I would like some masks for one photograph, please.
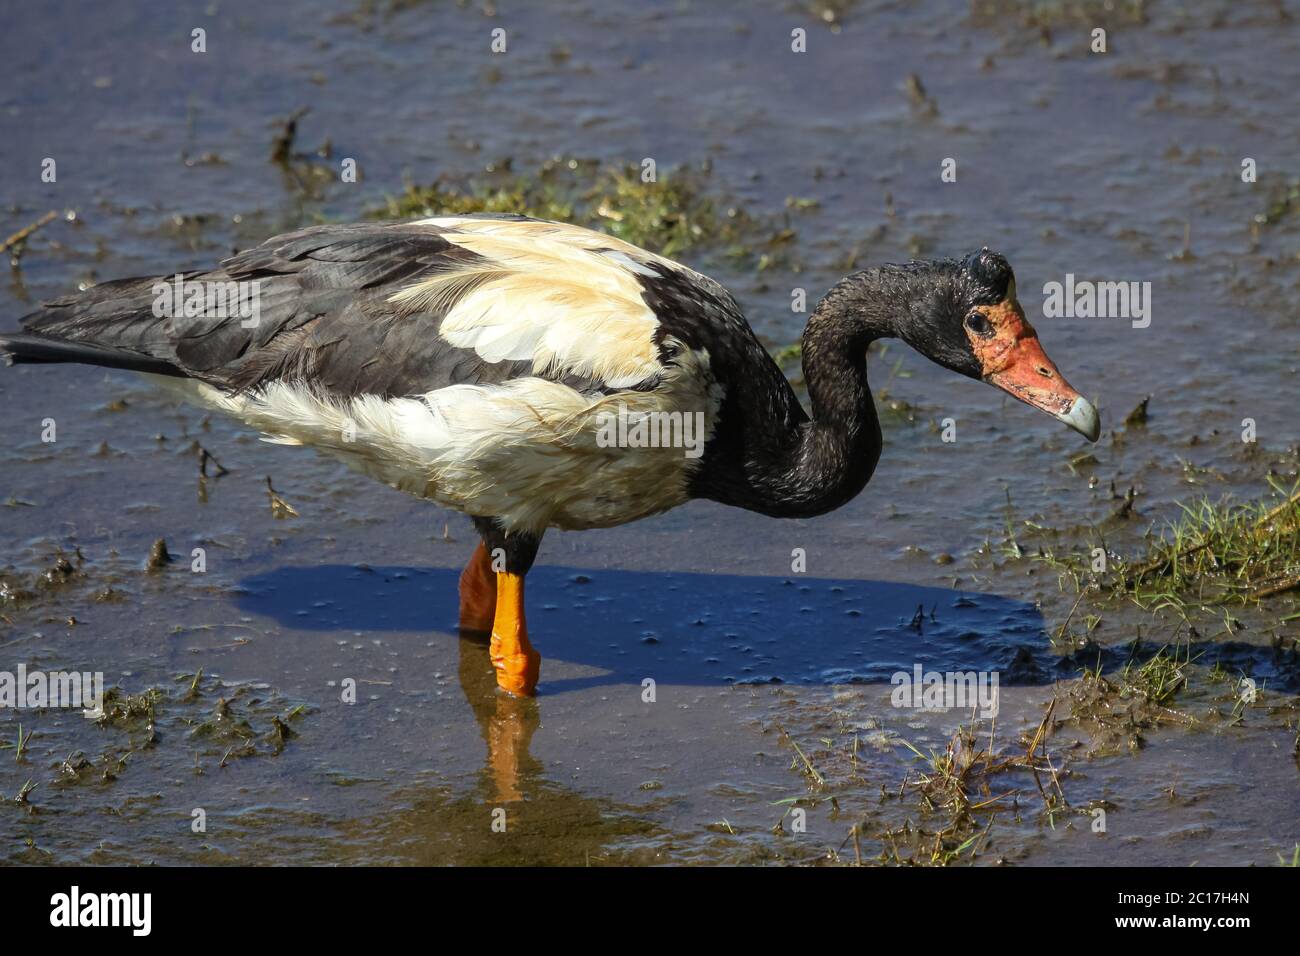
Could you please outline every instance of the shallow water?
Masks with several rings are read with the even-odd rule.
[[[735,6],[548,3],[545,10],[334,3],[99,6],[48,2],[9,20],[0,48],[12,80],[0,94],[0,198],[6,235],[54,208],[77,213],[38,232],[0,294],[6,328],[35,302],[93,280],[194,268],[303,221],[356,218],[410,181],[470,173],[507,156],[523,174],[555,155],[710,167],[716,194],[796,231],[785,257],[766,271],[712,248],[681,256],[731,287],[773,347],[796,341],[804,319],[789,309],[793,286],[815,298],[850,267],[991,246],[1013,262],[1026,311],[1062,372],[1104,411],[1095,464],[1070,465],[1085,443],[1047,418],[893,346],[871,372],[906,409],[883,414],[886,448],[868,491],[836,514],[783,523],[701,502],[622,529],[548,536],[530,586],[531,630],[545,663],[535,703],[497,698],[482,647],[455,635],[454,580],[474,541],[467,521],[369,482],[309,452],[266,445],[230,423],[174,406],[129,375],[84,368],[0,369],[0,570],[29,577],[79,547],[77,571],[0,614],[0,668],[92,669],[129,693],[164,687],[152,732],[131,722],[103,728],[68,711],[0,712],[0,742],[33,732],[20,761],[0,751],[0,795],[34,782],[27,804],[0,805],[0,861],[723,863],[853,861],[852,825],[869,860],[905,825],[937,827],[900,785],[917,764],[905,745],[941,750],[965,715],[891,708],[889,674],[913,667],[1001,672],[1000,742],[1037,727],[1049,699],[1085,666],[1121,667],[1138,633],[1158,643],[1170,628],[1131,607],[1107,608],[1087,660],[1052,643],[1075,599],[1046,565],[1002,553],[1009,523],[1023,547],[1083,548],[1094,523],[1123,551],[1197,495],[1261,497],[1268,473],[1294,481],[1299,216],[1256,224],[1295,177],[1298,23],[1265,4],[1152,5],[1146,23],[1108,15],[1110,54],[1087,53],[1089,19],[1049,18],[1056,5],[1013,4],[1048,19],[1047,36],[1021,16],[883,3],[848,4],[833,29],[799,3]],[[1071,807],[1108,809],[1104,837],[1080,814],[1046,820],[1032,778],[1001,781],[1022,794],[992,821],[979,863],[1271,863],[1300,838],[1295,695],[1294,598],[1235,614],[1242,631],[1200,630],[1192,652],[1258,679],[1267,693],[1243,720],[1161,725],[1116,754],[1066,722],[1049,745]],[[1041,286],[1066,276],[1152,282],[1152,323],[1041,317]],[[358,158],[363,180],[305,191],[268,159],[276,119],[307,105],[298,145]],[[223,697],[256,733],[252,754],[226,756],[244,741],[202,730]],[[1112,521],[1112,487],[1137,489],[1136,518]],[[806,832],[772,832],[794,797],[807,812]],[[939,113],[921,116],[903,86],[916,72]],[[158,573],[141,570],[158,536],[179,560]],[[266,475],[300,516],[276,521],[267,498]],[[230,471],[200,482],[195,440]],[[1122,417],[1150,393],[1149,424],[1125,430]],[[1190,712],[1218,707],[1204,685],[1179,702]],[[789,30],[807,26],[809,53],[789,53]],[[486,53],[495,26],[508,28],[509,53]],[[208,29],[208,54],[189,52],[192,27]],[[58,159],[58,183],[39,182],[44,156]],[[283,717],[296,735],[276,743],[270,718]],[[1240,181],[1242,157],[1258,161],[1259,182]],[[934,424],[953,417],[958,440],[945,444]],[[957,158],[957,183],[939,181],[943,158]],[[206,549],[207,573],[191,574],[187,555]],[[1258,446],[1239,441],[1245,417],[1257,422]],[[811,785],[794,743],[825,779]],[[57,443],[41,442],[43,419],[57,421]],[[191,832],[194,809],[207,811],[207,833]],[[794,548],[806,550],[807,572],[791,572]],[[345,679],[357,681],[356,704],[340,700]]]

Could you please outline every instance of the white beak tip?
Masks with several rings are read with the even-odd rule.
[[[1083,397],[1078,397],[1071,405],[1067,411],[1056,416],[1060,420],[1092,442],[1096,442],[1100,435],[1100,424],[1099,415],[1094,405]]]

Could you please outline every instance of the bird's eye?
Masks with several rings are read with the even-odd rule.
[[[993,326],[985,316],[979,312],[972,312],[966,317],[965,324],[968,329],[979,336],[987,338],[993,334]]]

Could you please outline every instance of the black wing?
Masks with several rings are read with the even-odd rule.
[[[186,283],[257,282],[259,308],[256,324],[209,306],[197,316],[158,315],[158,283],[171,283],[173,276],[107,281],[79,294],[51,302],[22,320],[25,332],[0,336],[0,349],[17,362],[71,361],[195,378],[230,391],[243,391],[276,379],[299,378],[340,397],[367,394],[388,397],[420,393],[455,383],[497,383],[532,371],[529,361],[484,362],[473,350],[454,347],[439,337],[438,326],[446,310],[413,312],[396,309],[386,299],[418,277],[460,267],[479,256],[444,239],[437,228],[402,221],[316,226],[279,236],[226,260],[217,271],[184,273]]]

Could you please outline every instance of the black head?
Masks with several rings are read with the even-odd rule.
[[[984,247],[960,260],[942,260],[895,267],[908,289],[896,301],[901,307],[894,320],[895,333],[915,349],[942,366],[999,387],[1020,400],[1048,412],[1095,441],[1100,428],[1094,407],[1068,385],[1042,348],[1017,299],[1014,273],[1004,257]]]
[[[899,337],[936,363],[970,377],[982,379],[986,372],[972,344],[972,333],[978,341],[992,329],[988,311],[1004,303],[1015,303],[1015,282],[1013,270],[1003,256],[984,248],[958,260],[951,259],[916,262],[894,268],[905,278],[909,287],[905,296],[900,297],[907,306],[894,320]]]

